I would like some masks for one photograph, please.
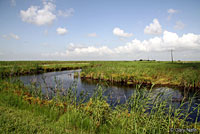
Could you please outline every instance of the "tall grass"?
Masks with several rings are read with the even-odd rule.
[[[104,91],[101,86],[97,87],[95,92],[89,100],[87,97],[87,93],[83,93],[80,97],[77,96],[76,85],[74,85],[66,91],[62,89],[62,86],[58,86],[54,89],[55,93],[51,100],[44,94],[41,95],[40,88],[36,90],[37,86],[33,85],[26,87],[19,81],[0,80],[0,93],[0,125],[1,123],[0,132],[3,133],[109,133],[113,134],[130,133],[140,134],[145,133],[170,133],[170,129],[184,129],[195,128],[196,132],[200,130],[200,125],[197,121],[198,116],[194,122],[188,122],[189,116],[191,114],[196,110],[199,117],[200,104],[191,110],[193,98],[187,103],[182,101],[178,108],[173,107],[171,97],[163,99],[163,92],[156,95],[150,90],[144,89],[144,88],[136,90],[130,98],[123,104],[119,105],[114,108],[109,106],[111,105],[106,102],[108,97],[103,95]],[[187,105],[188,109],[184,109],[185,105]]]

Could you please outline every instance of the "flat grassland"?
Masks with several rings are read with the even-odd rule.
[[[48,72],[53,71],[58,71],[74,69],[78,69],[83,68],[89,66],[89,64],[88,62],[80,61],[0,61],[0,75],[1,77],[5,77],[17,75],[33,74],[40,73]]]
[[[19,75],[39,73],[47,72],[52,71],[58,71],[74,69],[82,69],[81,76],[83,78],[98,80],[103,80],[111,82],[115,82],[127,84],[155,84],[172,85],[188,87],[196,87],[200,88],[200,62],[196,61],[190,62],[178,62],[156,61],[0,61],[0,76],[5,77],[12,75]]]
[[[103,80],[112,82],[116,82],[128,84],[142,84],[140,83],[149,84],[155,84],[172,85],[188,87],[200,87],[200,62],[176,62],[172,63],[172,62],[140,61],[98,61],[89,63],[96,67],[88,68],[84,68],[81,74],[82,79],[83,78],[87,78],[99,80]]]

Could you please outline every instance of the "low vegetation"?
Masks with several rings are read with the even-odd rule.
[[[71,62],[63,61],[0,61],[0,75],[1,77],[5,77],[19,75],[32,74],[48,72],[53,71],[60,71],[74,69],[80,69],[85,67],[90,66],[90,63],[81,61],[77,62],[75,61]]]
[[[142,84],[140,83],[152,85],[153,84],[169,85],[173,85],[185,87],[191,87],[200,88],[200,62],[169,62],[147,61],[101,61],[103,62],[98,61],[96,62],[90,62],[96,66],[92,68],[84,68],[81,73],[81,77],[84,78],[98,80],[102,80],[112,82],[127,84]]]
[[[102,80],[111,82],[116,83],[121,83],[130,85],[133,84],[141,84],[141,83],[150,85],[154,84],[169,85],[173,85],[185,87],[191,87],[200,88],[200,62],[174,62],[148,61],[86,61],[29,61],[0,61],[0,73],[1,77],[6,77],[16,75],[32,74],[53,71],[59,71],[73,69],[82,69],[81,77],[85,79]]]

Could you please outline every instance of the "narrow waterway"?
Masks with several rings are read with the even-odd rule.
[[[41,86],[43,93],[47,87],[48,91],[52,91],[56,88],[59,88],[63,90],[68,90],[68,89],[73,87],[76,91],[77,92],[77,96],[79,96],[82,91],[86,92],[88,93],[88,97],[92,96],[95,90],[100,85],[102,89],[103,88],[105,92],[104,93],[105,96],[109,96],[108,99],[108,103],[113,105],[115,106],[118,104],[122,104],[136,91],[136,87],[132,85],[133,86],[128,86],[116,84],[113,84],[102,82],[91,80],[83,80],[78,76],[79,77],[74,77],[75,72],[79,73],[82,71],[80,70],[68,70],[70,71],[51,72],[40,74],[21,76],[20,75],[20,79],[25,85],[29,85],[32,83],[36,83],[36,85]],[[171,97],[172,98],[172,102],[174,107],[179,107],[181,102],[183,98],[185,98],[186,102],[188,98],[194,96],[195,92],[189,91],[175,87],[154,87],[152,90],[151,95],[152,93],[152,98],[157,96],[158,94],[162,92],[163,93],[162,97],[165,98]],[[193,108],[197,107],[198,104],[200,104],[200,96],[198,96],[192,101],[192,106],[190,110],[193,110]],[[189,116],[194,120],[195,120],[197,112],[197,110],[195,110],[193,114]],[[189,106],[185,105],[184,107],[186,108]]]

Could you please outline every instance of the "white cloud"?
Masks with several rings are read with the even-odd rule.
[[[144,32],[146,34],[150,34],[157,35],[162,34],[162,28],[158,20],[155,18],[154,20],[153,18],[153,23],[150,23],[150,25],[145,27]]]
[[[72,51],[76,49],[77,48],[81,48],[79,49],[83,48],[87,48],[87,47],[81,44],[76,44],[76,45],[73,43],[69,43],[68,48],[67,46],[67,50]]]
[[[185,24],[181,21],[177,21],[175,26],[174,27],[175,29],[180,30],[184,28],[185,26]]]
[[[49,24],[47,25],[54,23],[52,22],[56,19],[56,15],[54,13],[56,7],[53,3],[49,2],[43,2],[43,8],[39,9],[41,8],[37,6],[32,6],[30,7],[26,10],[22,10],[21,9],[20,14],[22,21],[29,23],[34,24],[39,26]]]
[[[10,40],[10,39],[14,39],[19,40],[21,38],[19,36],[13,33],[11,33],[7,35],[2,35],[3,38]]]
[[[121,29],[117,27],[113,29],[113,34],[117,36],[124,37],[130,37],[134,34],[130,33],[125,33],[124,30]]]
[[[124,57],[128,58],[133,57],[138,54],[141,53],[145,55],[147,53],[152,53],[152,55],[155,55],[160,54],[159,57],[162,57],[163,53],[172,49],[181,52],[190,50],[193,51],[200,51],[200,35],[197,35],[192,33],[184,34],[184,35],[180,37],[175,33],[164,31],[162,37],[157,37],[151,38],[148,40],[143,40],[143,41],[135,39],[130,42],[128,42],[124,45],[113,48],[112,49],[106,46],[99,47],[91,46],[76,45],[72,43],[70,43],[70,44],[65,52],[60,52],[45,54],[43,56],[52,57],[56,56],[57,57],[65,57],[78,60],[83,60],[81,59],[88,60],[94,60],[99,59],[103,60],[108,59],[116,59]]]
[[[98,35],[95,33],[89,33],[88,36],[91,37],[96,37]]]
[[[66,34],[68,32],[66,28],[62,28],[60,27],[56,29],[57,33],[57,34],[62,35]]]
[[[173,14],[179,12],[177,10],[173,9],[168,9],[168,11],[167,11],[169,14]]]
[[[175,33],[164,31],[163,36],[164,37],[157,37],[151,38],[148,40],[144,40],[142,41],[135,39],[130,42],[129,41],[126,45],[115,48],[115,51],[118,53],[130,53],[136,51],[148,52],[153,51],[166,51],[171,49],[178,50],[199,49],[200,45],[200,35],[196,35],[192,33],[185,34],[181,37],[180,37]]]
[[[68,17],[73,16],[74,12],[74,9],[73,8],[69,8],[69,9],[64,11],[60,10],[58,10],[58,16]]]
[[[66,55],[69,55],[74,53],[75,54],[81,55],[80,54],[82,55],[83,54],[97,54],[101,55],[106,54],[111,54],[112,52],[107,46],[99,47],[99,48],[92,46],[90,46],[85,48],[81,48],[77,47],[73,49],[75,50],[71,51],[67,50],[66,53]]]
[[[178,13],[178,10],[173,9],[169,9],[167,10],[168,14],[169,14],[167,19],[170,20],[171,20],[173,14]]]
[[[10,0],[11,6],[16,6],[16,0]]]

